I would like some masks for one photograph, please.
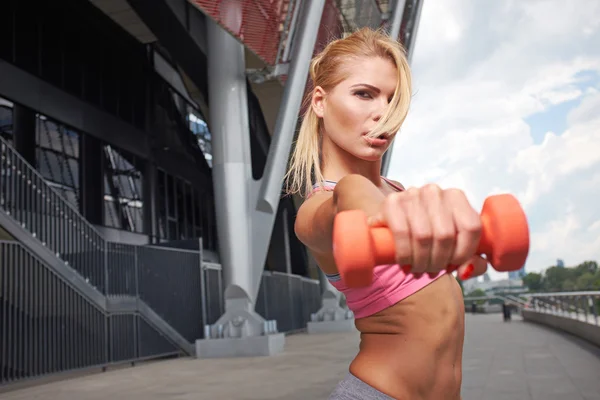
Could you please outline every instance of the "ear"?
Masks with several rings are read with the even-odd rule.
[[[313,90],[311,106],[314,112],[319,118],[323,118],[324,112],[326,93],[322,87],[318,86]]]

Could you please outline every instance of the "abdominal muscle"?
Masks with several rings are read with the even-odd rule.
[[[374,315],[356,320],[356,327],[361,333],[360,351],[350,366],[350,372],[364,382],[395,399],[426,400],[460,400],[460,389],[462,377],[462,355],[464,335],[464,305],[460,287],[452,275],[445,274],[430,284],[398,303]]]

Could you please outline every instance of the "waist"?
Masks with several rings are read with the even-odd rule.
[[[350,366],[350,370],[355,376],[377,389],[395,398],[426,399],[458,399],[460,394],[463,343],[464,337],[464,307],[460,287],[452,275],[445,275],[403,301],[376,314],[356,321],[356,327],[361,333],[360,351]]]
[[[461,343],[457,337],[442,339],[429,337],[425,338],[421,335],[401,334],[361,334],[360,351],[351,364],[349,370],[355,376],[376,389],[394,398],[401,399],[429,400],[448,399],[458,399],[462,382]]]

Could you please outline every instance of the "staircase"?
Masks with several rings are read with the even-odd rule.
[[[45,374],[122,362],[182,354],[195,355],[194,341],[202,336],[203,316],[201,253],[147,246],[134,246],[108,242],[77,210],[54,190],[7,142],[0,137],[0,225],[14,241],[0,240],[0,385]]]

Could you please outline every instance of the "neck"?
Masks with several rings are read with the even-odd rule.
[[[345,176],[352,174],[362,175],[371,181],[377,186],[381,186],[381,167],[382,163],[381,159],[374,161],[367,161],[358,159],[336,145],[328,141],[324,140],[323,142],[322,155],[325,160],[322,171],[325,179],[337,182]]]

